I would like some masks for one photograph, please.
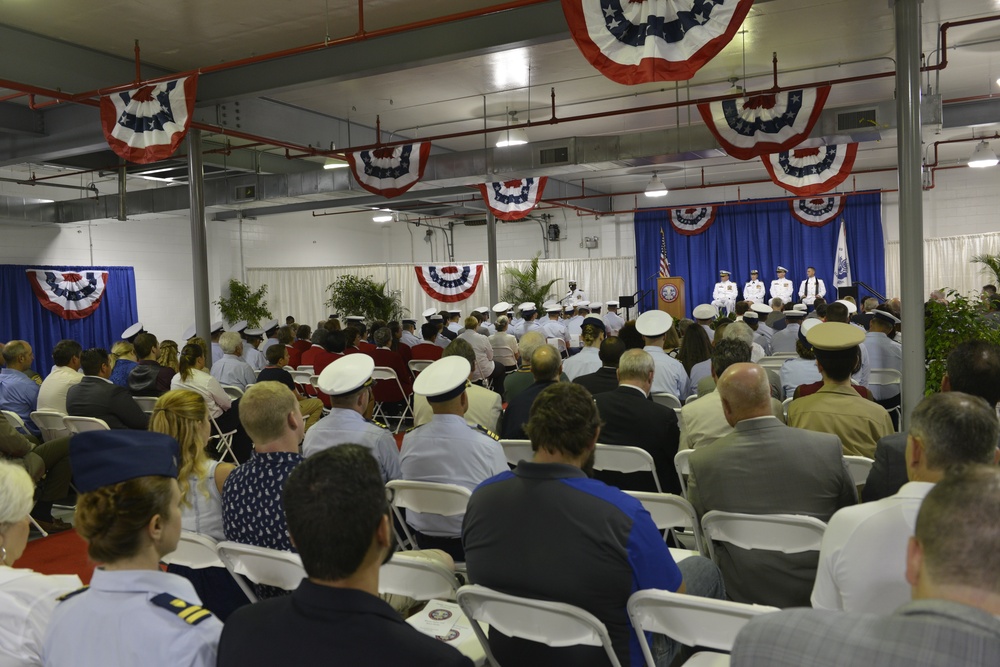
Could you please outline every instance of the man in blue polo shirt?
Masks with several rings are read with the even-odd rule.
[[[463,526],[463,542],[470,581],[513,595],[564,602],[586,609],[606,625],[621,665],[643,665],[643,656],[628,620],[625,602],[636,589],[660,589],[724,599],[721,575],[713,563],[696,555],[676,564],[646,509],[636,499],[591,477],[601,420],[592,397],[583,387],[570,383],[556,383],[541,392],[532,406],[526,430],[535,453],[532,462],[522,461],[514,471],[501,473],[480,485],[471,497]],[[490,631],[491,649],[501,664],[542,664],[607,665],[607,656],[600,647],[580,646],[557,649]],[[663,636],[653,635],[652,649],[658,665],[669,665],[678,646]]]

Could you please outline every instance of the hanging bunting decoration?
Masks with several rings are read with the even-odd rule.
[[[406,192],[423,177],[431,148],[431,142],[418,142],[413,144],[367,150],[349,153],[347,157],[352,172],[359,185],[369,192],[388,198],[396,197]]]
[[[657,81],[689,80],[705,64],[713,58],[731,41],[751,8],[753,0],[677,0],[650,2],[631,0],[562,0],[563,10],[573,38],[585,58],[606,77],[621,84],[632,85]]]
[[[475,291],[483,272],[483,263],[468,265],[427,266],[416,266],[415,270],[419,284],[430,297],[441,302],[452,303],[468,299]]]
[[[802,143],[808,138],[822,111],[830,91],[830,85],[812,89],[802,89],[776,93],[762,93],[750,97],[698,104],[699,113],[724,150],[732,157],[742,160],[790,150]]]
[[[146,164],[165,159],[173,155],[185,137],[189,128],[194,108],[197,74],[101,97],[100,112],[103,133],[111,149],[120,157],[132,163]]]
[[[42,269],[27,269],[26,273],[29,283],[41,306],[65,320],[77,320],[86,318],[96,311],[99,307],[108,282],[108,273],[99,271],[61,272]]]
[[[668,218],[673,229],[682,235],[691,236],[700,234],[707,230],[716,219],[716,206],[707,206],[705,207],[698,207],[671,209],[667,211]]]
[[[544,188],[548,177],[540,177],[483,184],[478,185],[483,199],[490,210],[499,220],[514,221],[522,219],[528,215],[541,199]]]
[[[837,196],[797,199],[790,200],[789,204],[793,217],[805,225],[813,227],[821,227],[840,216],[846,205],[847,196]]]
[[[793,194],[806,197],[817,195],[833,190],[848,178],[855,162],[858,147],[856,143],[823,146],[815,148],[798,148],[790,151],[760,156],[773,182]]]

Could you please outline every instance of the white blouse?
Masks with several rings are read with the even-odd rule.
[[[58,602],[58,597],[82,587],[82,582],[77,575],[43,575],[28,569],[17,569],[0,565],[0,665],[41,666],[43,638],[51,615]]]
[[[215,419],[221,416],[223,412],[231,407],[232,399],[225,391],[217,379],[205,371],[191,368],[188,379],[182,379],[179,373],[175,374],[171,381],[171,390],[189,389],[200,393],[205,399],[210,416]]]

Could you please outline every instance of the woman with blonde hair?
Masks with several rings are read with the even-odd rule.
[[[95,570],[89,587],[63,597],[53,613],[44,639],[44,664],[48,667],[118,666],[173,667],[179,666],[208,667],[215,665],[222,623],[206,609],[188,580],[160,569],[160,560],[176,549],[181,533],[180,491],[177,482],[178,442],[172,437],[158,433],[121,430],[85,432],[73,436],[70,446],[78,495],[74,527],[87,544],[89,558],[102,565]]]
[[[0,459],[0,665],[41,665],[44,631],[59,596],[77,589],[82,585],[77,575],[64,575],[48,576],[36,573],[29,569],[16,569],[12,566],[24,552],[29,532],[29,513],[33,505],[34,484],[23,466]]]
[[[110,381],[115,384],[127,388],[128,386],[128,378],[130,371],[138,365],[134,345],[130,342],[122,340],[114,344],[111,351],[111,358],[113,365],[112,373],[110,377]]]
[[[159,346],[159,354],[156,361],[161,367],[168,367],[175,371],[175,373],[179,370],[178,357],[178,344],[172,340],[163,340]]]

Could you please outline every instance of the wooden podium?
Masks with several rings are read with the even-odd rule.
[[[665,278],[658,278],[657,283],[657,300],[658,308],[668,313],[676,320],[683,319],[686,315],[685,286],[683,278],[677,277],[669,277]]]

